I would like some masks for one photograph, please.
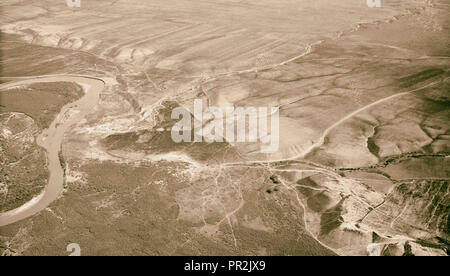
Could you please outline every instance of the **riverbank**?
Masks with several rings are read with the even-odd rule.
[[[82,86],[85,93],[83,97],[75,102],[65,105],[61,110],[59,114],[51,124],[49,128],[45,129],[37,138],[36,143],[47,151],[47,162],[49,173],[49,180],[42,194],[32,200],[23,206],[11,211],[5,212],[0,214],[0,226],[4,226],[18,221],[33,215],[44,209],[60,195],[63,189],[64,177],[64,173],[60,161],[59,154],[65,133],[73,124],[77,122],[90,112],[97,103],[99,99],[99,95],[102,90],[104,85],[103,81],[79,77],[69,76],[61,76],[59,77],[46,77],[15,82],[2,85],[1,89],[6,89],[10,87],[14,87],[36,83],[75,82]]]

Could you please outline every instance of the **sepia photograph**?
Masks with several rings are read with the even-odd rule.
[[[449,256],[450,248],[450,1],[440,0],[0,0],[0,256],[165,256],[177,272],[261,272],[281,266],[271,258],[282,256]],[[285,261],[295,267],[295,260]]]

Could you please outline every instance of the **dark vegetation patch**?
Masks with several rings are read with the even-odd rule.
[[[404,251],[403,256],[415,256],[412,252],[412,248],[408,241],[407,241],[404,246]]]
[[[270,180],[271,180],[273,184],[280,184],[281,182],[279,180],[278,176],[274,175],[272,175],[271,177],[270,175]]]
[[[434,164],[441,165],[445,163],[449,153],[443,153],[429,154],[417,152],[412,152],[394,156],[385,158],[378,164],[366,167],[346,168],[340,168],[336,171],[342,172],[361,171],[380,174],[386,177],[391,180],[396,181],[385,169],[395,165],[400,165],[405,162],[408,164],[408,161],[415,160],[415,166],[419,165],[423,168],[419,169],[415,168],[415,172],[422,172],[431,175],[432,177],[436,177],[436,175],[429,172],[435,168],[429,165]],[[440,170],[437,175],[448,174],[445,166],[444,170]],[[448,177],[447,175],[442,177]]]
[[[59,113],[62,107],[68,103],[75,101],[82,97],[83,91],[81,87],[75,83],[67,82],[56,82],[54,83],[37,83],[31,84],[25,87],[20,86],[16,88],[0,91],[1,102],[3,106],[0,109],[0,113],[13,112],[17,112],[24,113],[33,118],[37,124],[42,129],[47,129]]]
[[[424,247],[442,250],[445,252],[450,248],[448,242],[447,244],[442,242],[436,238],[437,239],[428,239],[430,240],[420,239],[419,239],[414,242]]]
[[[171,119],[171,113],[174,108],[179,107],[175,102],[164,102],[156,118],[156,126],[150,130],[108,135],[102,142],[103,146],[108,150],[116,150],[144,152],[147,154],[161,154],[173,152],[180,152],[185,153],[195,160],[206,162],[222,162],[227,160],[231,160],[235,161],[239,159],[237,152],[227,142],[214,142],[210,143],[204,142],[184,142],[178,143],[174,142],[171,136],[171,130],[173,126],[178,120]],[[191,136],[195,131],[191,129]],[[159,132],[158,129],[165,129]],[[194,125],[192,120],[191,125]]]
[[[389,244],[385,245],[382,251],[382,256],[396,256],[396,255],[398,248],[396,244]]]
[[[305,178],[304,178],[297,181],[297,184],[301,186],[297,186],[297,188],[303,195],[307,196],[311,196],[314,192],[314,190],[313,189],[309,189],[309,187],[314,188],[319,188],[320,186],[313,180],[309,177]]]
[[[36,136],[44,129],[49,127],[63,106],[80,98],[83,94],[81,87],[74,83],[66,82],[59,82],[55,83],[38,83],[0,91],[0,97],[2,105],[0,109],[0,117],[4,123],[8,122],[6,127],[17,135],[9,138],[0,135],[0,183],[4,183],[7,188],[7,194],[0,197],[0,211],[7,211],[19,207],[30,200],[41,192],[48,182],[48,171],[46,165],[46,157],[44,151],[34,141],[30,141],[28,135]],[[33,125],[29,125],[29,116],[34,120]],[[21,115],[9,117],[13,112]],[[31,127],[35,128],[33,133],[29,132]]]
[[[331,199],[326,195],[324,191],[315,191],[313,195],[308,198],[307,203],[308,207],[314,211],[315,212],[322,212],[331,201]]]
[[[327,195],[325,190],[320,188],[322,187],[316,183],[311,177],[307,177],[299,180],[296,182],[298,186],[297,185],[297,190],[307,198],[306,201],[308,208],[315,212],[320,213],[326,210],[327,206],[332,202],[331,198]]]
[[[342,198],[340,202],[333,207],[327,210],[321,215],[320,230],[320,235],[326,235],[330,233],[332,231],[340,226],[344,221],[344,220],[341,214],[342,214],[343,208],[343,204],[346,198]]]
[[[47,183],[48,173],[46,166],[45,154],[41,151],[35,150],[33,151],[27,152],[28,156],[17,163],[13,166],[6,166],[11,160],[1,152],[0,162],[1,166],[0,171],[0,181],[7,186],[8,190],[6,196],[1,198],[0,203],[0,212],[12,210],[19,207],[27,202],[40,193]],[[2,147],[8,144],[0,138],[0,146]]]
[[[378,157],[379,155],[380,148],[376,145],[375,140],[373,137],[369,137],[367,141],[367,145],[369,150],[374,156]]]
[[[0,188],[5,189],[0,195],[0,212],[12,210],[20,206],[28,201],[34,196],[40,193],[47,183],[48,175],[46,164],[46,159],[44,151],[28,138],[37,130],[35,125],[29,125],[31,119],[23,114],[13,117],[8,113],[0,115],[0,122],[3,127],[15,135],[11,137],[0,136]]]
[[[407,88],[423,82],[433,78],[441,75],[445,73],[446,72],[442,69],[438,68],[430,68],[415,74],[413,74],[409,76],[401,78],[400,81],[401,82],[400,87],[405,88]]]

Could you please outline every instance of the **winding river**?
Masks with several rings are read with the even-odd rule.
[[[36,139],[37,144],[46,150],[47,154],[47,162],[49,173],[49,180],[47,185],[42,193],[19,208],[6,212],[0,214],[0,226],[5,226],[19,221],[34,215],[43,210],[61,195],[63,190],[64,176],[64,172],[60,162],[59,155],[64,137],[64,135],[74,124],[82,119],[91,112],[98,102],[99,96],[105,85],[104,81],[100,79],[83,76],[65,75],[56,75],[52,76],[43,76],[23,78],[25,80],[16,81],[0,85],[0,89],[6,89],[17,86],[35,83],[52,82],[73,82],[77,83],[83,87],[85,94],[82,98],[75,102],[65,105],[52,123],[50,127],[42,132]]]

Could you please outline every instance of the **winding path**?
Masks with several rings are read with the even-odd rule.
[[[49,173],[49,181],[43,192],[39,195],[19,208],[0,214],[0,226],[5,226],[19,221],[34,215],[43,210],[61,195],[63,190],[64,176],[64,172],[59,159],[59,154],[65,133],[69,130],[71,126],[82,119],[98,104],[99,96],[105,85],[103,80],[86,76],[66,75],[52,75],[50,76],[40,76],[12,79],[25,79],[0,85],[0,89],[6,89],[17,86],[35,83],[62,82],[73,82],[77,83],[83,87],[85,94],[82,98],[75,102],[65,105],[52,123],[50,127],[42,132],[36,139],[37,144],[46,150],[47,154],[47,162]]]
[[[304,158],[310,153],[314,150],[323,145],[324,145],[326,137],[328,136],[330,132],[343,123],[348,120],[354,117],[364,111],[368,110],[373,107],[381,103],[386,102],[392,99],[407,95],[420,90],[431,87],[443,81],[441,80],[425,85],[425,86],[408,91],[395,94],[378,100],[361,108],[356,110],[337,121],[326,129],[319,138],[317,142],[316,142],[306,149],[301,153],[293,157],[289,158],[291,160],[300,158]]]

